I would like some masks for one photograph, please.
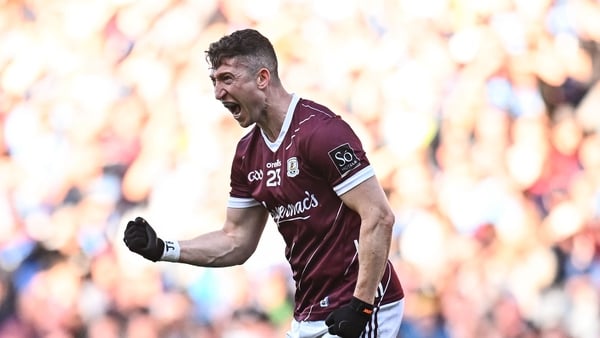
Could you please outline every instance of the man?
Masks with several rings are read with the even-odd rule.
[[[230,195],[223,228],[188,240],[166,241],[158,238],[149,224],[139,217],[127,224],[124,240],[129,249],[153,261],[172,261],[207,267],[222,267],[242,264],[254,253],[270,213],[286,243],[285,253],[293,272],[296,287],[294,317],[287,337],[397,337],[403,312],[403,291],[397,276],[388,258],[394,215],[359,140],[348,124],[324,106],[287,92],[280,81],[276,54],[270,41],[255,30],[244,29],[223,37],[210,45],[207,54],[215,96],[231,112],[234,119],[244,128],[255,125],[238,143],[231,169]]]

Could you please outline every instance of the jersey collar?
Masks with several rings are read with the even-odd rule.
[[[262,136],[264,141],[271,151],[275,152],[279,147],[283,141],[284,138],[288,130],[291,123],[292,117],[300,98],[296,93],[292,93],[292,99],[288,107],[286,115],[281,129],[279,134],[277,138],[274,142],[268,141],[270,140],[266,136],[262,130],[261,131]]]

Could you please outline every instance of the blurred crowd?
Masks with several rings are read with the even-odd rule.
[[[0,0],[0,337],[23,338],[153,338],[256,338],[283,337],[291,319],[293,288],[276,227],[270,223],[255,255],[243,266],[211,269],[161,262],[153,264],[128,251],[121,241],[124,224],[137,215],[146,217],[163,239],[185,238],[222,227],[229,188],[229,166],[237,140],[245,133],[214,98],[204,55],[209,43],[236,29],[254,27],[272,39],[280,59],[280,73],[287,90],[325,104],[349,121],[358,133],[397,214],[391,256],[406,290],[406,310],[400,338],[596,338],[600,336],[600,84],[600,2],[596,0],[343,0],[143,0]]]

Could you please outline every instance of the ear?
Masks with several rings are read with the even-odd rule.
[[[256,82],[257,80],[257,86],[261,89],[262,89],[266,88],[270,81],[270,73],[268,69],[264,68],[263,68],[258,72]]]

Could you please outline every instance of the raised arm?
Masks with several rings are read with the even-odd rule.
[[[124,235],[124,242],[132,252],[135,252],[152,261],[162,260],[180,262],[198,266],[213,267],[222,267],[243,264],[254,252],[264,229],[268,215],[267,211],[261,206],[257,206],[249,208],[227,208],[225,224],[221,230],[205,233],[192,239],[176,241],[164,240],[158,237],[153,229],[145,219],[139,217],[132,221],[128,222]]]

